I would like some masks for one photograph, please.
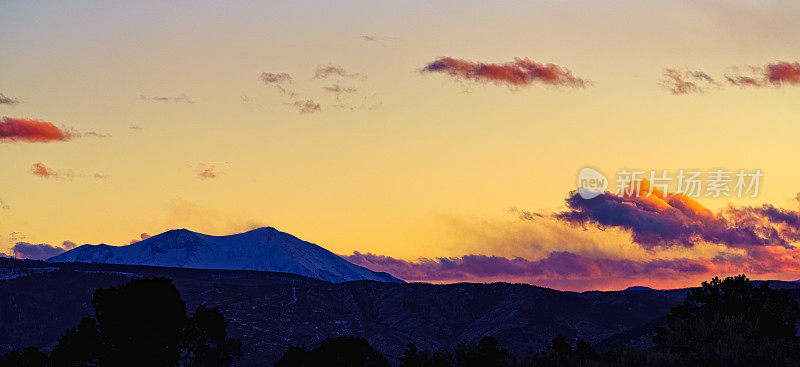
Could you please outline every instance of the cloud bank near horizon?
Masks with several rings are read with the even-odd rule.
[[[20,259],[45,260],[49,258],[60,254],[77,247],[76,243],[66,240],[60,246],[55,246],[47,244],[34,244],[26,242],[17,242],[11,249],[13,256]]]
[[[553,248],[539,256],[496,256],[497,248],[482,249],[490,254],[475,253],[462,256],[427,258],[408,260],[370,253],[355,252],[342,256],[347,260],[375,271],[385,271],[407,281],[440,282],[471,281],[475,282],[498,281],[520,282],[571,290],[620,289],[633,285],[655,285],[670,288],[688,286],[711,276],[745,273],[753,276],[790,278],[800,272],[800,251],[793,246],[800,241],[800,211],[778,208],[772,205],[729,207],[715,214],[696,201],[682,195],[664,195],[655,190],[650,197],[635,198],[606,193],[590,200],[583,199],[574,192],[566,199],[567,210],[545,214],[516,209],[512,211],[519,221],[529,223],[555,222],[568,224],[567,229],[561,228],[558,241],[574,241],[579,238],[574,234],[584,231],[616,231],[629,234],[633,246],[639,248],[639,252],[613,252],[588,246],[563,243],[563,249]],[[523,254],[526,246],[542,247],[526,238],[512,237],[503,245]]]

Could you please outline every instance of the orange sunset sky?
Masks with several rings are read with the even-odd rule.
[[[348,257],[358,264],[395,273],[408,281],[517,281],[571,290],[687,286],[712,276],[746,272],[751,278],[800,279],[798,203],[800,143],[800,3],[793,1],[460,1],[272,1],[2,2],[0,10],[0,252],[13,256],[18,242],[59,247],[65,242],[120,245],[178,227],[220,236],[269,225]],[[714,217],[696,217],[674,201],[658,209],[613,194],[613,180],[620,170],[721,169],[763,171],[758,197],[696,198]],[[674,223],[673,211],[690,239],[644,232],[632,212],[620,223],[605,222],[596,211],[568,204],[581,167],[595,167],[612,179],[608,200],[644,208],[644,219]],[[555,79],[544,71],[573,75],[580,83]],[[756,234],[757,241],[738,236],[743,229]],[[36,129],[52,125],[63,137]]]

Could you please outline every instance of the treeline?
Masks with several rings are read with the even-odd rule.
[[[797,337],[798,305],[785,290],[772,290],[765,284],[755,288],[745,275],[723,279],[715,278],[690,292],[684,302],[671,310],[665,325],[656,328],[652,336],[654,347],[644,351],[626,345],[612,351],[600,354],[587,342],[580,340],[571,345],[563,336],[556,337],[545,350],[518,356],[505,349],[492,337],[485,337],[476,342],[464,341],[452,348],[427,351],[409,343],[396,365],[403,367],[505,367],[562,366],[566,367],[629,366],[800,366],[800,344]],[[391,365],[387,359],[369,345],[366,340],[356,337],[343,337],[325,340],[315,349],[296,347],[288,349],[275,367],[318,367],[327,366],[382,367]]]

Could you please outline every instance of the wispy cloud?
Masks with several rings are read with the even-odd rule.
[[[181,94],[175,97],[157,96],[140,95],[140,99],[142,100],[154,102],[173,103],[183,103],[192,104],[196,102],[185,94]]]
[[[336,99],[339,100],[342,94],[348,94],[357,92],[357,89],[354,87],[343,87],[338,84],[334,84],[329,86],[323,86],[322,89],[335,95]]]
[[[710,76],[706,73],[701,71],[690,70],[665,69],[660,84],[674,95],[697,93],[703,93],[707,91],[713,86],[717,86],[717,82]]]
[[[211,166],[200,170],[197,174],[200,179],[202,180],[213,179],[217,177],[217,174],[215,170],[215,167]]]
[[[764,88],[768,87],[777,88],[785,86],[795,86],[800,85],[800,62],[778,61],[761,66],[755,66],[733,67],[718,80],[712,77],[706,72],[694,70],[681,70],[669,68],[665,70],[660,82],[661,86],[675,95],[694,94],[710,91],[712,87],[721,88],[725,85],[731,86]]]
[[[21,101],[17,98],[9,97],[1,93],[0,94],[0,105],[8,105],[13,106],[21,103]]]
[[[364,74],[349,72],[339,65],[330,64],[317,67],[314,73],[314,79],[326,79],[332,77],[348,78],[359,79],[363,79],[367,77]]]
[[[260,75],[260,79],[266,84],[291,84],[293,80],[291,76],[287,73],[278,73],[262,72]]]
[[[776,87],[800,85],[800,62],[792,62],[779,61],[767,64],[763,66],[750,66],[744,69],[749,69],[749,73],[744,74],[740,72],[741,68],[735,68],[735,71],[726,75],[726,80],[732,85],[744,87]]]
[[[291,105],[298,109],[299,114],[308,114],[321,111],[322,105],[312,100],[308,99],[303,101],[294,101]]]
[[[105,133],[100,133],[92,131],[91,131],[80,134],[83,136],[87,136],[103,138],[107,138],[111,137],[111,134]]]
[[[275,88],[282,94],[286,95],[288,100],[286,104],[295,108],[301,114],[310,114],[322,111],[323,105],[315,98],[308,98],[306,92],[300,93],[292,87],[294,80],[288,73],[280,72],[262,72],[259,77],[260,82]],[[321,86],[322,90],[333,95],[336,100],[328,106],[335,108],[352,110],[361,109],[371,109],[379,106],[380,102],[366,103],[360,103],[351,99],[344,100],[341,95],[355,95],[359,90],[353,86],[344,86],[337,82],[329,85]],[[313,79],[323,80],[331,78],[349,78],[351,83],[357,79],[363,80],[367,77],[362,74],[349,72],[339,65],[325,65],[317,68],[314,73]],[[241,98],[244,103],[252,103],[260,107],[251,97],[244,94]]]
[[[293,83],[292,77],[287,73],[279,72],[281,73],[262,72],[259,77],[260,80],[267,85],[273,86],[281,93],[286,95],[290,98],[294,98],[298,96],[298,93],[288,87]]]
[[[441,57],[428,64],[421,71],[425,73],[444,73],[454,78],[479,82],[486,82],[514,87],[520,87],[538,83],[558,87],[583,88],[592,84],[587,80],[574,76],[571,70],[554,64],[544,64],[532,61],[528,59],[516,58],[514,61],[500,64],[469,61],[450,57]]]
[[[76,177],[85,177],[88,175],[80,174],[76,174],[70,171],[55,170],[51,168],[40,162],[32,165],[30,173],[37,176],[44,178],[51,179],[60,179],[65,178],[70,179]],[[98,180],[103,180],[108,179],[108,176],[100,173],[96,173],[90,176]]]

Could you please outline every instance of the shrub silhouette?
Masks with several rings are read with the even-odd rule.
[[[412,343],[407,344],[403,354],[399,360],[402,367],[509,367],[517,365],[516,357],[511,353],[500,346],[495,338],[490,336],[485,336],[476,343],[466,340],[461,341],[458,345],[451,349],[443,349],[430,352],[421,350]]]
[[[570,345],[564,336],[559,334],[544,351],[537,353],[530,353],[528,356],[528,364],[534,366],[595,366],[600,365],[598,362],[598,355],[590,343],[583,340],[578,340],[574,346]]]
[[[358,337],[338,337],[324,340],[317,348],[310,350],[300,347],[293,347],[288,349],[283,356],[275,365],[277,367],[325,367],[330,366],[353,367],[390,367],[389,363],[381,354],[371,347],[365,339]]]

